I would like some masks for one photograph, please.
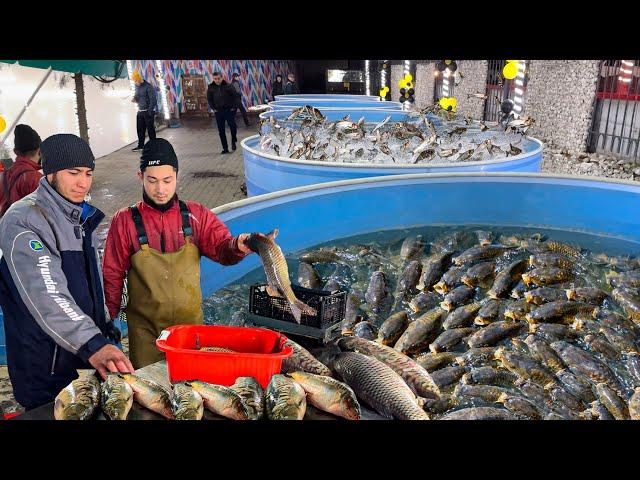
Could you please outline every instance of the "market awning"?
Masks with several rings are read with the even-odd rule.
[[[18,62],[19,65],[36,68],[46,69],[50,67],[54,70],[72,73],[80,72],[87,75],[115,78],[128,78],[125,60],[0,60],[0,62],[12,64]]]

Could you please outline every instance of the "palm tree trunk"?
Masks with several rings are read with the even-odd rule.
[[[75,83],[75,90],[77,109],[76,113],[78,118],[80,137],[88,143],[89,143],[88,126],[85,101],[83,78],[82,73],[77,73],[73,76]]]

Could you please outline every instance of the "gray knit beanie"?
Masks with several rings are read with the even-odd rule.
[[[82,167],[93,169],[95,168],[95,158],[88,143],[76,135],[70,134],[55,134],[45,139],[40,146],[42,158],[43,171],[44,175],[52,174],[61,170]]]

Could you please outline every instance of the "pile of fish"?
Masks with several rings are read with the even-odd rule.
[[[147,409],[169,420],[202,420],[205,409],[220,417],[235,420],[258,420],[266,417],[270,420],[300,420],[304,418],[308,403],[322,411],[351,420],[360,420],[360,406],[352,389],[347,385],[331,377],[331,372],[300,345],[288,339],[286,345],[293,346],[294,354],[283,364],[283,374],[273,375],[265,391],[254,377],[239,377],[232,386],[228,387],[195,380],[173,383],[171,393],[157,383],[134,374],[109,373],[106,380],[101,384],[95,375],[85,375],[73,381],[59,393],[54,402],[54,416],[56,420],[87,420],[92,418],[101,410],[106,417],[112,420],[126,420],[134,402]],[[199,350],[214,352],[232,352],[228,349],[219,347],[204,347]]]
[[[527,141],[523,141],[526,131],[534,122],[530,117],[514,119],[505,124],[479,122],[467,117],[463,119],[436,121],[432,113],[420,112],[414,113],[412,121],[390,122],[391,114],[378,124],[367,124],[363,117],[354,122],[347,114],[341,121],[327,121],[319,110],[309,105],[294,110],[282,123],[272,116],[262,121],[259,147],[264,152],[287,158],[329,162],[388,164],[406,165],[445,162],[462,162],[492,160],[521,154]]]
[[[298,283],[305,288],[349,291],[341,339],[315,353],[327,371],[296,366],[299,371],[333,376],[350,387],[360,401],[389,419],[640,419],[640,259],[592,252],[572,243],[561,242],[541,234],[507,235],[485,230],[459,229],[427,240],[417,234],[383,245],[374,242],[347,244],[308,251],[298,255]],[[246,284],[226,289],[227,298],[233,298],[233,288],[246,295]]]

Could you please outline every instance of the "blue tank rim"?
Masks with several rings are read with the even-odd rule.
[[[367,112],[372,111],[377,111],[394,112],[404,113],[408,112],[401,107],[390,105],[389,108],[371,107],[344,106],[336,107],[327,107],[320,105],[315,105],[314,107],[321,111],[327,111],[331,112],[338,111],[345,111],[345,113],[358,110]],[[297,108],[304,106],[305,105],[285,105],[281,104],[271,105],[268,104],[269,109],[265,112],[290,112]]]
[[[480,167],[488,165],[502,164],[514,162],[541,155],[544,148],[544,143],[533,137],[526,136],[525,138],[537,144],[537,147],[531,151],[502,159],[467,162],[443,162],[431,163],[424,165],[409,165],[360,163],[326,162],[310,160],[291,159],[263,152],[247,145],[248,142],[252,142],[262,136],[257,134],[246,138],[241,141],[242,148],[255,156],[291,164],[306,166],[335,167],[339,168],[364,169],[406,169],[410,170],[415,169],[434,168],[432,169],[459,167]]]
[[[363,190],[370,188],[416,185],[428,183],[450,183],[459,184],[479,182],[484,183],[516,183],[529,184],[534,183],[554,186],[577,187],[627,192],[640,195],[640,182],[612,178],[554,174],[550,173],[512,172],[447,172],[445,173],[427,173],[405,174],[358,178],[306,185],[250,197],[213,208],[212,212],[225,221],[260,210],[266,207],[290,203],[308,197],[310,192],[315,196],[329,195],[346,191]],[[608,234],[607,236],[629,240],[626,236]]]
[[[301,93],[297,94],[287,94],[277,95],[273,98],[278,99],[286,99],[290,98],[294,100],[298,98],[332,98],[343,97],[347,99],[350,98],[363,98],[380,99],[380,96],[361,94],[310,94],[306,93],[304,94]]]
[[[348,114],[359,111],[367,113],[373,113],[378,112],[389,115],[390,113],[397,114],[405,114],[409,118],[409,113],[407,110],[390,108],[387,109],[374,107],[324,107],[317,107],[320,111],[335,112],[344,112]],[[265,120],[268,116],[268,114],[283,112],[292,112],[295,108],[288,106],[276,109],[270,106],[269,109],[262,112],[258,115],[260,120]],[[413,117],[414,119],[418,119],[420,117]]]

